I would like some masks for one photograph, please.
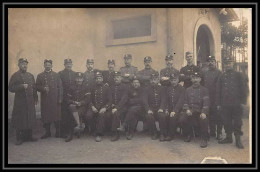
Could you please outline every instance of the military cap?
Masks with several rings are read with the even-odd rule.
[[[115,60],[111,59],[113,60],[109,59],[108,62],[108,64],[115,64]]]
[[[187,56],[191,54],[192,55],[194,54],[190,51],[188,51],[184,54]]]
[[[99,71],[98,70],[95,74],[95,78],[99,77],[103,77],[102,73]]]
[[[207,61],[210,62],[208,61],[212,60],[216,61],[215,56],[208,56]]]
[[[159,76],[159,74],[157,73],[152,73],[151,75],[151,79],[156,78],[160,77]]]
[[[114,74],[114,76],[121,76],[121,73],[119,71],[115,71]]]
[[[225,63],[233,62],[232,58],[228,57],[225,59]]]
[[[132,59],[132,55],[130,54],[126,54],[125,56],[124,54],[124,59]]]
[[[144,62],[147,61],[152,61],[152,58],[149,56],[147,56],[144,58]]]
[[[72,60],[68,58],[69,59],[64,59],[64,64],[71,63],[72,63]]]
[[[200,73],[199,72],[195,72],[190,76],[193,77],[201,77]]]
[[[169,54],[165,57],[165,60],[173,60],[173,55]],[[174,52],[174,54],[175,54],[175,53]]]
[[[25,58],[20,58],[18,61],[18,63],[20,63],[24,62],[28,63],[28,60]]]
[[[174,79],[179,78],[179,74],[177,73],[172,74],[170,75],[170,79]]]
[[[92,59],[87,59],[87,64],[92,63],[94,63],[94,60]]]
[[[76,72],[75,76],[76,74],[76,78],[83,78],[84,74],[80,72]]]
[[[45,58],[44,63],[48,63],[47,62],[52,64],[52,60],[50,59],[46,59]]]

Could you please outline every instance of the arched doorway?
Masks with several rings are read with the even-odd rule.
[[[204,24],[203,24],[201,25],[200,25],[197,31],[196,42],[196,47],[197,65],[201,65],[203,67],[205,64],[207,58],[210,54],[211,56],[215,55],[215,48],[213,36],[208,26]]]

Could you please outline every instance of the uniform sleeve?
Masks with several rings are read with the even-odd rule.
[[[168,108],[166,104],[167,100],[165,99],[167,98],[166,95],[166,88],[165,90],[162,86],[160,91],[161,95],[161,100],[160,109],[166,110],[164,109]]]
[[[88,106],[90,104],[91,100],[91,94],[90,90],[86,89],[84,93],[84,98],[81,102],[82,105]]]
[[[18,84],[17,82],[17,78],[18,79],[16,75],[14,75],[10,78],[9,87],[9,91],[13,93],[14,93],[24,90],[24,88],[22,84]]]
[[[143,94],[142,98],[144,106],[146,112],[150,109],[148,101],[148,97],[149,91],[148,89],[145,89],[144,93],[145,91],[145,94]]]
[[[40,75],[38,75],[36,81],[36,89],[37,91],[43,93],[41,92],[45,92],[44,89],[44,83],[43,85],[42,80]]]
[[[189,95],[188,90],[187,88],[184,93],[184,100],[183,109],[185,110],[189,110],[190,109],[189,106],[188,93]]]
[[[206,87],[203,92],[203,102],[202,111],[200,112],[207,114],[208,116],[209,112],[209,102],[210,104],[209,99],[209,95],[208,90]]]
[[[107,97],[107,103],[104,107],[107,109],[109,109],[111,107],[112,103],[112,93],[110,88],[108,87],[106,87]]]
[[[58,95],[58,99],[61,103],[63,100],[63,91],[62,82],[59,75],[57,75],[57,81]]]
[[[219,106],[221,105],[221,101],[222,91],[222,73],[218,78],[218,80],[216,86],[216,96],[215,94],[216,100],[216,105]]]
[[[179,95],[178,100],[174,108],[174,112],[178,113],[179,112],[182,110],[184,104],[184,100],[185,90],[183,87],[181,87]]]

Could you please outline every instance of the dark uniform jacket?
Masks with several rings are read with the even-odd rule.
[[[14,103],[12,115],[12,122],[13,126],[17,129],[31,129],[34,123],[34,121],[36,117],[35,105],[35,101],[38,101],[38,98],[36,89],[34,76],[30,73],[29,72],[25,72],[17,71],[11,77],[9,84],[9,91],[13,93],[15,93]],[[23,85],[20,84],[28,84],[28,85],[27,89],[24,89]]]
[[[59,72],[60,78],[62,82],[63,92],[63,96],[66,96],[68,92],[69,92],[75,81],[75,74],[77,73],[72,70],[69,70],[65,69]]]
[[[118,110],[122,109],[126,104],[128,99],[127,88],[124,84],[120,84],[118,85],[116,84],[111,87],[110,87],[112,95],[112,108],[116,108]]]
[[[169,113],[172,112],[178,113],[182,110],[184,102],[185,88],[178,84],[178,85],[174,87],[174,86],[171,85],[171,86],[167,88],[166,95],[166,103],[168,104],[168,108]]]
[[[103,74],[103,83],[106,84],[106,83],[110,86],[114,85],[114,71],[110,72],[109,70],[106,70],[102,72]]]
[[[179,71],[173,67],[169,68],[165,67],[167,68],[162,69],[160,72],[160,78],[165,77],[171,78],[169,77],[173,74],[179,74]],[[171,84],[169,79],[167,80],[161,80],[161,81],[160,83],[164,86],[170,86],[170,84]]]
[[[132,86],[130,88],[129,86],[128,97],[128,101],[127,103],[128,107],[133,106],[143,106],[143,89],[141,88],[137,88],[137,89]]]
[[[221,75],[218,80],[217,85],[216,100],[217,98],[217,105],[227,106],[238,105],[246,103],[247,97],[247,87],[245,79],[242,74],[242,73],[231,70],[232,71],[227,71],[222,74]]]
[[[183,109],[186,110],[190,110],[192,113],[195,112],[208,114],[209,112],[209,97],[208,90],[206,87],[199,85],[201,86],[196,87],[190,86],[192,87],[187,88],[185,92],[185,97]]]
[[[109,87],[103,84],[102,85],[98,85],[94,84],[96,85],[92,88],[91,95],[91,100],[90,107],[93,106],[98,110],[102,109],[100,108],[104,108],[108,109],[111,108],[112,102],[112,96],[111,91]]]
[[[158,85],[152,86],[153,85],[146,87],[144,91],[143,101],[145,110],[147,112],[149,110],[156,110],[160,109],[165,110],[166,106],[166,102],[165,89],[163,86]]]
[[[87,87],[90,89],[92,89],[94,87],[95,83],[95,81],[94,74],[100,70],[94,69],[90,71],[88,70],[87,69],[84,73],[84,83],[86,86]]]
[[[120,72],[122,77],[123,77],[122,82],[125,83],[130,83],[133,78],[137,73],[138,72],[138,68],[134,66],[123,66],[125,67],[121,67],[119,71]],[[125,76],[125,74],[130,74],[130,76],[128,77]]]
[[[63,99],[63,94],[62,83],[58,73],[52,71],[48,72],[44,71],[37,76],[36,82],[36,86],[37,90],[41,93],[41,115],[43,123],[55,122],[56,121],[60,120],[61,114],[61,104],[57,102],[61,102]],[[48,86],[49,88],[49,92],[47,93],[45,92],[44,87],[45,87]]]
[[[210,68],[207,72],[203,72],[204,84],[205,87],[208,88],[210,101],[210,106],[216,106],[216,95],[217,83],[219,76],[220,78],[221,72],[221,71],[215,68],[216,69],[211,69],[210,71]]]
[[[200,73],[200,68],[198,66],[192,65],[190,66],[186,65],[186,66],[180,69],[180,74],[184,74],[184,76],[180,76],[179,80],[180,82],[183,81],[184,83],[184,88],[188,88],[188,87],[192,86],[191,75],[192,74],[196,72]]]
[[[138,72],[137,75],[137,76],[140,81],[141,86],[144,87],[146,87],[151,84],[150,83],[151,74],[155,74],[159,75],[159,72],[151,68],[148,69],[144,68],[144,69]]]

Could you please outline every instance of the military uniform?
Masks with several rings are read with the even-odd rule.
[[[177,127],[180,113],[182,110],[184,102],[184,100],[185,88],[178,84],[175,86],[172,85],[167,88],[166,93],[166,101],[168,105],[167,112],[168,110],[169,116],[168,115],[167,135],[170,137],[174,137]],[[171,112],[174,112],[175,114],[174,116],[170,117]]]
[[[75,73],[73,70],[69,70],[65,69],[59,72],[59,74],[60,78],[62,82],[63,92],[63,100],[65,100],[65,98],[69,92],[74,83],[75,79]],[[70,114],[68,113],[69,109],[67,104],[64,102],[62,102],[61,107],[61,130],[62,134],[63,134],[67,133],[67,129],[69,129],[65,126],[69,125],[70,121]],[[72,63],[72,60],[70,59],[65,59],[64,62],[64,64],[68,63]]]
[[[90,90],[91,89],[93,88],[95,84],[94,85],[95,81],[94,74],[100,70],[94,69],[91,70],[86,70],[84,73],[84,84],[85,84],[87,88],[88,86]],[[87,59],[87,63],[94,63],[94,60],[92,59]]]
[[[102,72],[103,78],[103,80],[104,78],[103,83],[108,85],[109,86],[115,85],[114,84],[114,73],[115,71],[106,70]],[[113,60],[108,60],[108,64],[115,64],[115,61]]]
[[[221,134],[222,130],[222,122],[221,117],[217,109],[216,104],[216,89],[218,78],[220,77],[221,73],[221,71],[216,68],[208,68],[210,69],[206,72],[204,72],[202,73],[204,80],[204,85],[207,89],[208,87],[210,104],[209,115],[209,119],[210,133],[213,137],[214,136],[216,135],[216,126],[217,128],[217,135],[219,135]],[[207,61],[211,60],[215,60],[215,58],[214,56],[210,56]]]
[[[191,79],[191,75],[195,72],[200,72],[200,68],[198,66],[192,65],[190,66],[186,65],[186,66],[180,69],[180,74],[183,74],[181,75],[180,76],[180,82],[182,82],[183,80],[184,84],[184,88],[187,88],[191,86],[192,84]]]
[[[138,68],[134,66],[123,66],[125,67],[121,67],[119,71],[120,72],[122,77],[123,77],[122,82],[122,83],[127,84],[131,83],[131,81],[133,78],[137,73],[138,72]],[[124,59],[131,58],[133,57],[129,54],[128,54],[124,56]]]
[[[209,95],[208,90],[206,87],[199,85],[198,87],[194,87],[192,84],[192,86],[186,89],[183,109],[184,109],[184,113],[181,113],[180,120],[184,136],[188,136],[188,137],[192,135],[192,127],[197,128],[199,129],[201,137],[204,141],[208,139],[209,134],[208,133],[208,123],[209,103]],[[205,113],[206,117],[205,119],[200,118],[201,113]],[[185,112],[185,111],[190,110],[192,114],[193,115],[189,116]],[[200,74],[196,73],[194,74],[198,75]]]
[[[99,85],[97,84],[92,88],[91,93],[91,102],[87,111],[86,118],[88,124],[89,124],[93,133],[96,129],[96,132],[97,136],[100,136],[104,134],[104,131],[106,123],[108,123],[110,115],[110,113],[109,109],[111,108],[112,102],[112,96],[110,88],[102,83],[102,84]],[[99,113],[100,109],[103,109],[101,108],[106,108],[106,112],[104,113]],[[91,107],[93,106],[99,111],[96,113],[94,113]],[[99,72],[98,72],[95,74],[97,78],[97,76],[101,76],[102,78],[102,74]]]
[[[241,104],[245,104],[247,99],[247,89],[246,82],[242,74],[231,69],[232,70],[225,71],[219,78],[217,84],[217,91],[216,93],[217,105],[222,107],[221,108],[223,121],[226,134],[226,139],[228,139],[232,144],[232,131],[236,137],[236,143],[242,144],[240,142],[240,136],[243,135],[242,128],[242,109]],[[240,146],[236,145],[240,148],[244,146]],[[234,121],[234,124],[232,124],[232,121]],[[228,62],[232,60],[227,60]]]
[[[45,130],[46,128],[46,133],[49,138],[50,134],[50,125],[53,121],[55,123],[56,131],[56,137],[60,137],[60,129],[61,109],[61,103],[63,99],[63,94],[62,83],[58,73],[52,71],[52,70],[50,71],[45,71],[41,73],[37,76],[36,82],[36,86],[37,90],[41,93],[41,118],[44,125]],[[47,59],[43,62],[45,63],[47,62],[52,63],[52,61]],[[49,92],[46,92],[44,88],[46,87],[50,88],[49,89]]]
[[[155,123],[156,120],[158,120],[160,128],[160,135],[164,137],[165,136],[167,135],[166,124],[166,116],[165,112],[166,106],[166,101],[165,90],[163,86],[157,85],[151,86],[153,85],[146,87],[144,91],[144,96],[143,101],[146,114],[146,118],[151,134],[156,135],[157,131]],[[149,110],[150,110],[154,113],[153,114],[149,114],[148,111]],[[158,112],[159,108],[163,110],[163,112]]]
[[[38,100],[34,76],[30,73],[25,71],[25,72],[19,70],[12,75],[10,79],[9,86],[9,91],[13,93],[15,93],[13,110],[12,113],[12,123],[14,127],[16,130],[16,135],[17,141],[24,140],[32,138],[32,128],[36,118],[35,104]],[[23,63],[24,62],[28,63],[27,59],[21,58],[20,60],[19,58],[19,63]],[[26,90],[22,84],[28,84],[28,86]]]

